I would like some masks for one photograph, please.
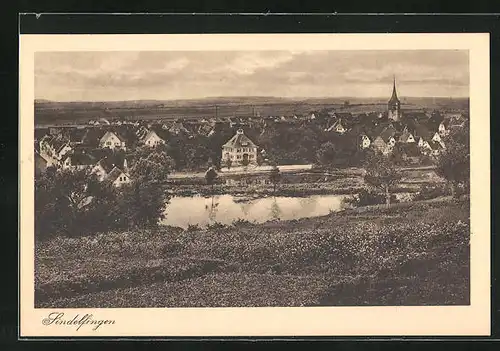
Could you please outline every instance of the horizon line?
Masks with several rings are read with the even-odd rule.
[[[387,97],[378,96],[368,97],[342,96],[331,97],[323,96],[305,96],[287,97],[268,95],[270,96],[261,96],[257,95],[253,96],[240,96],[236,95],[234,96],[210,96],[186,98],[164,99],[146,98],[114,100],[53,100],[45,98],[35,98],[34,101],[43,100],[47,102],[62,103],[80,102],[81,103],[101,103],[145,101],[156,101],[160,102],[167,101],[188,101],[214,99],[224,99],[253,98],[269,98],[295,100],[326,99],[355,99],[359,100],[368,99],[387,99]],[[470,96],[400,96],[399,99],[427,98],[425,99],[470,99]]]

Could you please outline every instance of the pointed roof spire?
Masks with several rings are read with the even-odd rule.
[[[399,102],[399,101],[396,90],[396,82],[395,75],[393,75],[393,90],[391,98],[389,101],[390,104]]]

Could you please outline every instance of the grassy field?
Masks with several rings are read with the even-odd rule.
[[[357,305],[424,305],[469,304],[469,201],[456,202],[443,198],[427,202],[399,204],[387,209],[382,206],[340,212],[322,217],[282,222],[270,222],[259,225],[241,222],[225,227],[218,226],[189,231],[169,227],[99,235],[74,239],[60,237],[36,244],[35,281],[35,306],[41,307],[79,308],[120,307],[168,307],[280,306]]]

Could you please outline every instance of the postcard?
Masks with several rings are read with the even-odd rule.
[[[42,35],[20,35],[20,235],[20,337],[233,336],[457,336],[490,334],[490,249],[489,34],[485,33],[369,34]]]

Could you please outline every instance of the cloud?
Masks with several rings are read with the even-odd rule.
[[[97,100],[194,98],[208,96],[255,95],[294,96],[385,96],[392,87],[392,76],[396,75],[400,93],[407,96],[452,96],[468,94],[469,75],[467,51],[421,51],[409,50],[405,51],[326,51],[292,52],[288,51],[196,52],[73,52],[37,53],[35,57],[35,86],[37,98],[60,100],[73,100],[84,99]]]
[[[251,75],[261,69],[273,69],[293,60],[294,54],[290,52],[279,52],[275,54],[253,52],[251,53],[246,53],[235,58],[235,59],[223,66],[223,68],[240,75]]]

